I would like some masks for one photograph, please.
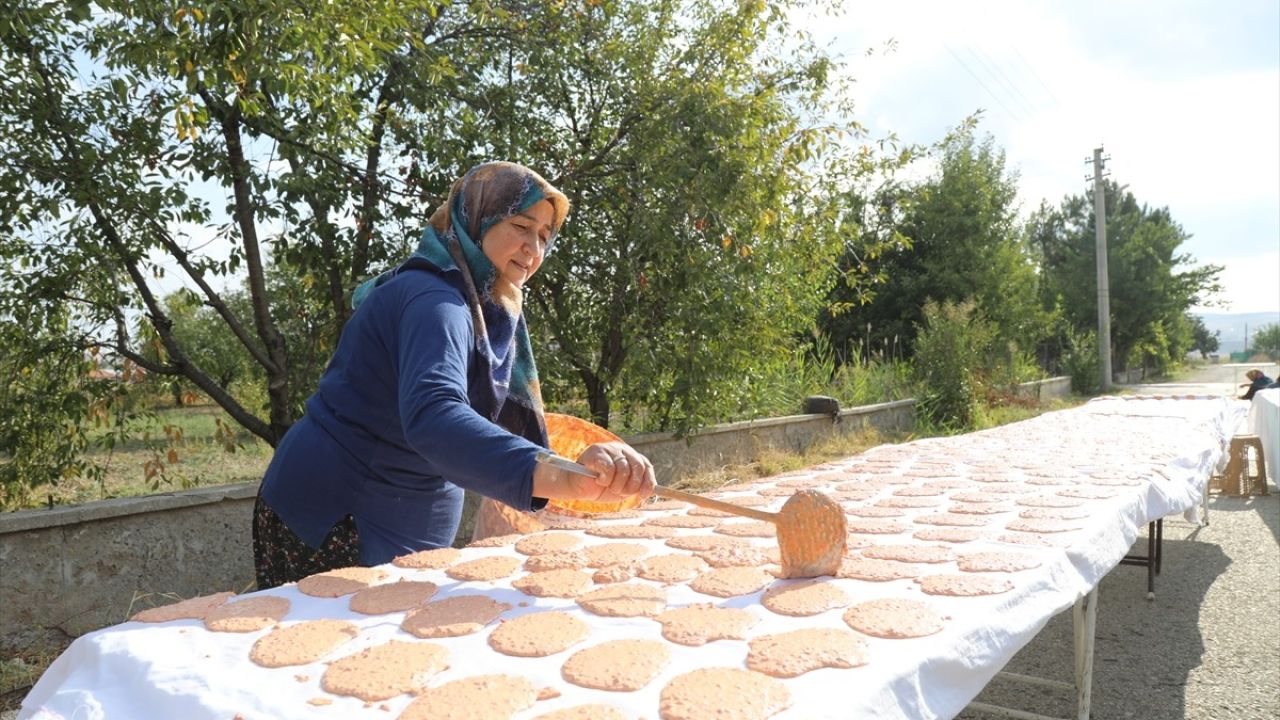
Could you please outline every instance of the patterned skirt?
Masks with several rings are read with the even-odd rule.
[[[348,514],[330,530],[319,549],[312,548],[287,527],[277,514],[267,505],[259,494],[255,504],[252,534],[257,583],[257,589],[262,590],[297,581],[312,574],[359,564],[359,541],[354,517]]]

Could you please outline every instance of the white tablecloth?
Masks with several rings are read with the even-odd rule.
[[[1277,482],[1277,464],[1280,463],[1280,458],[1277,454],[1280,450],[1280,388],[1258,390],[1250,404],[1248,419],[1249,432],[1258,436],[1263,448],[1267,476],[1273,483]]]
[[[843,504],[867,507],[908,487],[968,480],[973,487],[948,489],[939,507],[905,510],[904,531],[886,535],[850,535],[853,540],[874,544],[914,544],[913,532],[929,526],[912,521],[953,504],[949,495],[981,489],[996,478],[1019,486],[1012,498],[1049,497],[1068,490],[1116,491],[1113,497],[1088,501],[1089,514],[1077,530],[1040,536],[1056,546],[1042,547],[1007,542],[1022,535],[1006,528],[1026,506],[988,517],[981,539],[951,546],[958,552],[1012,550],[1037,554],[1040,567],[1006,575],[1015,588],[1002,594],[977,597],[929,597],[914,580],[879,582],[825,578],[857,602],[889,596],[925,600],[948,618],[943,631],[921,639],[893,640],[867,637],[870,662],[858,668],[817,670],[785,681],[792,703],[778,718],[949,718],[958,714],[1008,660],[1053,617],[1095,586],[1124,556],[1147,521],[1194,508],[1245,407],[1221,398],[1102,398],[1073,409],[978,433],[882,447],[856,457],[724,491],[726,497],[763,494],[780,506],[786,498],[769,494],[803,479],[820,480],[825,488],[850,488],[866,480],[907,479],[909,485],[870,483],[874,496]],[[19,718],[181,718],[187,720],[244,718],[394,718],[412,700],[408,695],[369,705],[353,698],[328,695],[319,686],[325,663],[269,670],[248,661],[250,645],[267,631],[239,634],[209,632],[196,620],[156,625],[125,623],[82,636],[51,666],[26,698]],[[672,660],[658,676],[637,692],[616,693],[582,688],[563,680],[559,669],[576,650],[615,638],[661,639],[659,623],[647,618],[607,618],[586,613],[571,599],[526,597],[507,580],[459,583],[439,571],[409,571],[387,565],[391,577],[431,580],[441,587],[434,599],[480,592],[514,607],[503,618],[549,609],[567,610],[591,626],[590,638],[569,650],[541,659],[498,656],[485,642],[492,627],[470,636],[432,641],[450,649],[450,668],[430,680],[431,686],[466,676],[499,672],[520,675],[561,693],[516,716],[522,719],[583,703],[613,704],[629,717],[657,719],[659,693],[673,677],[701,667],[744,667],[747,641],[719,640],[697,648],[670,644]],[[347,598],[317,599],[288,586],[264,592],[290,599],[292,607],[284,622],[337,617],[358,623],[362,633],[328,660],[392,639],[415,640],[398,627],[404,613],[370,617],[350,612]],[[666,587],[670,608],[702,602],[747,609],[760,619],[750,637],[803,628],[847,628],[841,607],[810,617],[779,616],[760,605],[761,592],[727,599],[704,595],[679,582]],[[646,545],[653,556],[678,552],[660,540],[616,540],[573,531],[553,530],[580,535],[584,543],[633,542]],[[511,547],[463,549],[463,560],[496,554],[517,555]],[[953,563],[917,567],[922,574],[958,572]],[[682,509],[641,512],[643,518],[687,512]],[[638,524],[642,519],[600,520],[601,525]],[[714,534],[711,529],[686,529],[680,535]],[[317,707],[307,702],[318,697],[332,703]]]

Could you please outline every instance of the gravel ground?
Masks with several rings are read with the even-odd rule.
[[[1156,599],[1146,600],[1146,568],[1119,565],[1100,582],[1094,654],[1091,717],[1095,720],[1264,720],[1280,718],[1280,496],[1273,487],[1270,496],[1247,498],[1215,496],[1210,501],[1209,525],[1201,528],[1178,519],[1165,519],[1162,572],[1156,579]],[[1055,617],[1004,669],[1013,672],[1071,682],[1073,675],[1073,625],[1070,610]],[[1060,718],[1075,717],[1075,694],[996,678],[979,697],[979,701]],[[966,711],[959,718],[977,720],[993,715]],[[1135,546],[1135,552],[1145,555],[1145,534]]]
[[[1092,720],[1280,720],[1280,494],[1273,484],[1270,495],[1250,498],[1215,496],[1210,500],[1209,526],[1199,527],[1176,518],[1165,519],[1162,574],[1156,577],[1156,598],[1146,599],[1146,568],[1120,565],[1100,582],[1094,654]],[[1071,682],[1074,668],[1071,610],[1057,616],[1004,668],[1012,672]],[[978,697],[983,702],[1059,718],[1076,718],[1074,693],[997,679]],[[983,720],[994,717],[986,713],[964,712],[961,720]],[[1230,385],[1197,387],[1196,392],[1220,389],[1228,395]],[[15,720],[17,711],[0,712],[0,720]],[[1135,552],[1145,553],[1145,535],[1135,544]],[[1141,392],[1160,392],[1158,385],[1132,389]]]

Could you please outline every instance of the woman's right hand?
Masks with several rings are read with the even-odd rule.
[[[642,501],[652,495],[656,481],[652,463],[635,449],[623,442],[608,442],[591,445],[578,456],[577,462],[596,472],[597,477],[591,477],[558,468],[549,464],[535,465],[533,481],[533,495],[540,498],[608,502],[618,502],[637,495]]]

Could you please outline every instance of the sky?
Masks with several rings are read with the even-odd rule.
[[[1091,193],[1092,166],[1085,163],[1096,147],[1104,147],[1106,172],[1145,205],[1166,208],[1191,237],[1180,249],[1201,264],[1221,265],[1224,290],[1216,305],[1195,310],[1215,313],[1280,312],[1280,3],[1276,0],[1034,0],[999,2],[992,0],[842,0],[843,13],[833,18],[809,13],[798,21],[842,59],[854,82],[855,117],[874,138],[894,131],[903,142],[932,144],[974,112],[982,111],[978,135],[990,134],[1006,154],[1008,166],[1019,173],[1020,207],[1027,214],[1044,200],[1055,206],[1066,196]]]

